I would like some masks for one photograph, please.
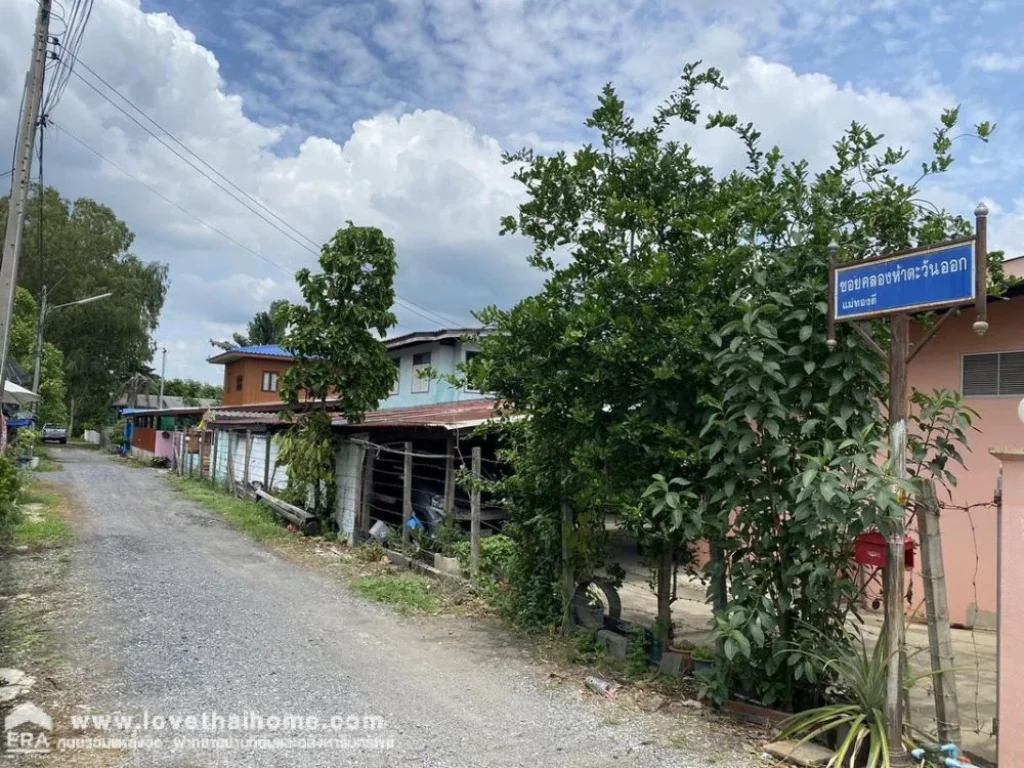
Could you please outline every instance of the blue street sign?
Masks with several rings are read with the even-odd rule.
[[[834,267],[832,305],[834,319],[840,321],[880,315],[940,308],[972,302],[975,298],[975,242],[973,238],[928,247],[898,255]]]

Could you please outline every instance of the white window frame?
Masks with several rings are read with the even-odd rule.
[[[262,371],[261,391],[265,393],[277,393],[279,390],[279,385],[280,373],[276,371]]]
[[[389,396],[396,396],[400,394],[401,374],[401,357],[392,357],[391,360],[395,364],[396,374],[392,389]]]
[[[969,356],[992,355],[1015,354],[1024,353],[1024,349],[1010,349],[1008,350],[996,350],[980,352],[962,353],[960,359],[959,389],[964,398],[991,398],[1000,399],[1013,398],[1020,399],[1022,394],[1000,394],[978,395],[969,395],[964,392],[964,379],[966,359]],[[996,388],[999,389],[999,376],[1000,368],[997,363],[996,382]]]
[[[412,377],[411,394],[424,394],[430,392],[430,379],[419,378],[419,372],[431,367],[433,359],[431,351],[417,353],[412,356]],[[416,364],[416,358],[422,355],[427,355],[427,363]]]
[[[480,349],[473,349],[463,348],[463,364],[468,363],[469,357],[471,355],[477,355],[481,354]],[[464,391],[471,394],[480,394],[482,390],[472,389],[467,386]]]

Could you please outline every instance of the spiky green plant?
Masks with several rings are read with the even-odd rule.
[[[800,654],[820,664],[825,678],[833,681],[832,687],[846,700],[796,713],[780,723],[779,739],[799,739],[799,744],[848,727],[828,764],[828,768],[890,768],[891,762],[884,715],[884,706],[887,675],[892,658],[886,654],[886,636],[884,630],[872,648],[860,632],[839,640],[817,632],[820,642],[815,653],[798,647],[785,651],[787,655]],[[908,751],[913,745],[911,725],[905,722],[903,739]],[[907,677],[904,684],[908,688],[915,684],[918,678]],[[866,744],[868,751],[865,762],[860,762]]]

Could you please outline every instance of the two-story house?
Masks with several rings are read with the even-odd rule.
[[[237,348],[223,352],[208,359],[210,363],[224,365],[223,392],[222,405],[226,407],[266,403],[279,403],[281,399],[279,393],[281,375],[291,364],[294,355],[278,345],[256,345]]]
[[[442,330],[409,333],[383,342],[398,370],[395,384],[389,396],[379,403],[378,411],[457,403],[487,398],[482,393],[455,387],[442,378],[425,378],[420,374],[430,369],[440,376],[455,374],[460,365],[479,352],[475,344],[462,342],[465,337],[478,335],[481,329],[440,329]],[[281,403],[279,388],[282,375],[292,363],[293,355],[278,345],[255,345],[228,350],[208,359],[210,363],[224,365],[223,407]]]

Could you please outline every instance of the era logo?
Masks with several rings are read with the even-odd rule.
[[[49,751],[47,734],[42,731],[50,731],[52,727],[52,720],[50,716],[38,707],[30,702],[25,702],[15,707],[7,716],[4,721],[4,725],[6,733],[5,744],[7,753],[22,754],[45,753]],[[29,726],[34,730],[18,730]]]

